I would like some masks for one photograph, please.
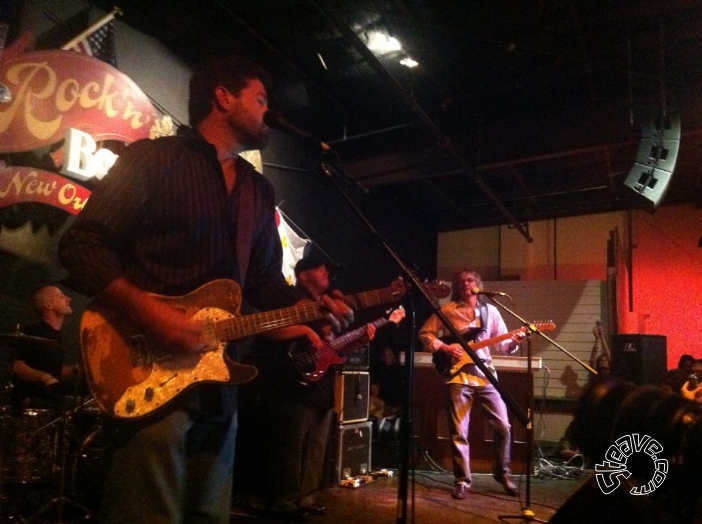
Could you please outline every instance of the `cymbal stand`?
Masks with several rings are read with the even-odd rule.
[[[70,430],[70,423],[73,423],[73,415],[82,405],[67,411],[53,423],[59,423],[62,431],[58,447],[60,459],[60,469],[59,488],[58,495],[37,511],[27,520],[27,524],[34,522],[41,522],[42,524],[46,522],[46,518],[39,518],[48,513],[54,508],[56,509],[56,524],[64,524],[68,522],[73,522],[77,520],[88,520],[94,518],[94,515],[88,508],[66,496],[66,476],[68,449],[68,443],[71,437]],[[67,506],[79,510],[83,516],[79,519],[64,520]]]

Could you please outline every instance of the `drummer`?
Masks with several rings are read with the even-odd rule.
[[[13,402],[16,407],[51,408],[61,407],[60,397],[56,394],[55,389],[61,382],[77,375],[80,367],[76,364],[70,365],[64,363],[63,340],[61,329],[66,317],[72,314],[71,299],[63,293],[61,289],[55,286],[45,286],[40,288],[33,294],[32,305],[41,317],[39,321],[24,327],[21,334],[29,336],[16,346],[13,367],[14,379]]]

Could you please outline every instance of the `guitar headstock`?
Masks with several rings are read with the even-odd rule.
[[[441,299],[446,298],[450,295],[451,290],[449,285],[443,281],[428,281],[421,284],[424,290],[433,298]]]
[[[407,286],[404,280],[400,277],[391,283],[390,290],[395,301],[400,301],[407,291]]]
[[[539,322],[532,322],[533,326],[540,331],[548,331],[555,330],[556,326],[554,322],[550,321],[541,321]]]

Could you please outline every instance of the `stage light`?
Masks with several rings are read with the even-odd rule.
[[[402,47],[400,43],[396,38],[384,33],[376,31],[370,31],[365,34],[365,42],[367,47],[375,54],[380,56],[388,54],[392,52],[400,51]]]

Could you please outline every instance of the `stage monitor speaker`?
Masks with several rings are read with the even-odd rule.
[[[337,482],[341,482],[344,479],[366,474],[371,471],[372,421],[367,421],[353,424],[342,424],[338,426],[338,432],[336,470]]]
[[[369,416],[369,399],[370,379],[369,372],[343,371],[337,373],[336,377],[335,392],[335,410],[338,416],[339,422],[345,424],[363,421],[367,420]]]
[[[625,334],[616,334],[611,336],[613,352],[612,359],[612,374],[638,384],[649,384],[658,385],[667,368],[667,336],[659,335]]]
[[[661,203],[668,189],[676,163],[679,149],[681,132],[679,115],[672,109],[661,113],[642,126],[642,138],[635,163],[624,182],[625,187],[629,189],[629,194],[637,204],[651,211],[655,210]]]

